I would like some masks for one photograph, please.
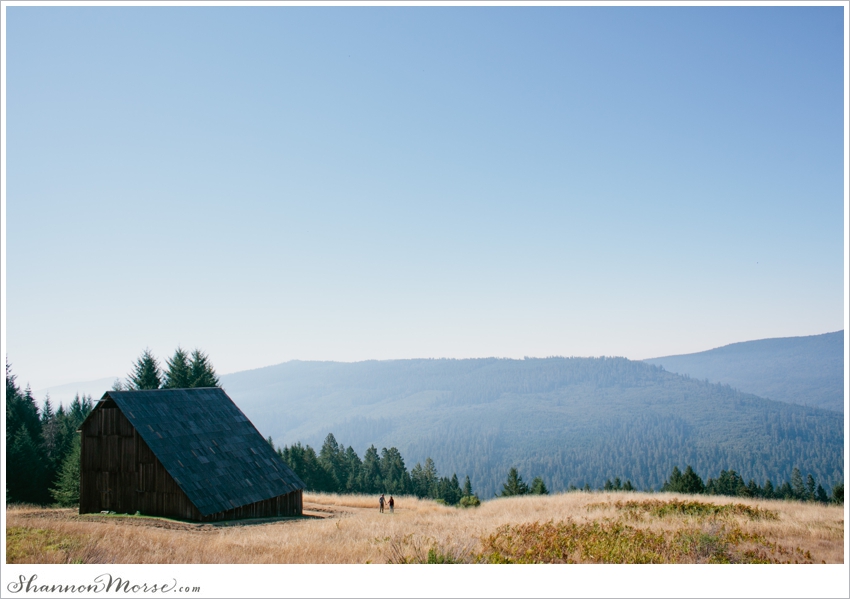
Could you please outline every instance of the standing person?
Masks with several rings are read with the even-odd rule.
[[[394,513],[394,500],[393,496],[390,496],[388,504],[389,504],[390,512],[390,513]]]
[[[379,512],[382,513],[384,512],[384,508],[385,500],[384,494],[381,494],[381,495],[379,499]]]

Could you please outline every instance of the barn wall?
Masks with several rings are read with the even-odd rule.
[[[216,521],[234,519],[302,515],[302,491],[298,491],[203,517],[114,402],[108,401],[97,406],[81,428],[81,450],[80,513],[98,513],[106,510],[121,513],[133,514],[138,511],[142,514],[194,521]]]

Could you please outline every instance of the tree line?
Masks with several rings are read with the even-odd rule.
[[[373,444],[365,452],[362,459],[352,447],[339,444],[333,434],[329,432],[318,454],[310,445],[303,445],[299,442],[275,449],[279,456],[305,483],[307,490],[316,492],[412,495],[422,498],[430,498],[449,505],[477,505],[479,500],[473,491],[469,477],[461,485],[455,472],[451,477],[440,476],[434,462],[430,457],[425,460],[424,465],[418,462],[409,472],[397,447],[384,448],[379,452]],[[274,449],[274,444],[271,437],[267,440]]]
[[[7,462],[6,479],[7,502],[22,502],[39,504],[56,503],[63,505],[72,505],[79,502],[79,464],[80,442],[77,430],[94,406],[91,397],[77,395],[67,410],[61,405],[54,411],[48,395],[40,410],[28,384],[22,392],[7,360],[6,365],[6,442]]]
[[[219,379],[207,355],[197,348],[189,354],[179,346],[172,357],[165,360],[165,368],[161,367],[158,361],[149,349],[145,349],[141,356],[135,362],[132,370],[124,382],[116,379],[112,389],[117,391],[128,390],[179,389],[185,388],[220,387]]]
[[[676,465],[660,490],[680,493],[780,499],[844,504],[844,487],[843,482],[835,484],[829,496],[821,484],[817,484],[812,474],[808,474],[805,480],[797,467],[793,468],[790,479],[775,487],[769,478],[761,486],[751,479],[747,482],[734,470],[722,470],[718,478],[708,478],[706,482],[688,465],[683,474]]]
[[[456,472],[450,477],[440,476],[433,460],[429,457],[422,463],[417,462],[409,472],[398,449],[394,447],[384,448],[379,452],[373,444],[368,448],[361,459],[354,449],[338,443],[333,433],[329,433],[318,453],[309,445],[295,444],[276,448],[277,453],[304,482],[308,491],[350,494],[377,494],[414,495],[420,498],[429,498],[448,505],[459,505],[469,507],[480,505],[480,498],[473,492],[470,479],[467,475],[461,487]],[[535,477],[530,485],[524,482],[516,468],[511,467],[501,491],[497,496],[503,497],[531,494],[549,494],[542,477]],[[273,440],[270,436],[267,440],[274,450]]]

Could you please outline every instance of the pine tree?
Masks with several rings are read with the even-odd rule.
[[[823,503],[828,503],[829,499],[823,487],[819,483],[815,494],[815,498],[818,502]]]
[[[166,358],[166,369],[164,376],[163,388],[174,389],[188,388],[192,386],[191,369],[188,355],[179,345],[172,358]]]
[[[349,446],[346,450],[345,455],[345,461],[347,466],[348,478],[346,482],[346,492],[353,493],[362,492],[360,485],[360,476],[362,468],[362,462],[353,448]]]
[[[80,490],[80,436],[75,434],[70,450],[64,460],[59,471],[56,487],[50,490],[55,501],[60,505],[65,507],[72,506],[79,504]]]
[[[521,495],[529,494],[528,484],[524,483],[516,468],[511,466],[508,473],[507,480],[503,485],[503,489],[499,496],[503,497]]]
[[[542,478],[543,477],[535,477],[532,482],[530,490],[530,494],[539,495],[548,495],[549,492]]]
[[[332,492],[337,492],[342,489],[347,479],[340,480],[341,476],[339,460],[340,447],[333,434],[329,433],[326,437],[318,456],[321,466],[330,474],[334,481]]]
[[[50,499],[47,495],[46,466],[45,460],[39,444],[34,441],[26,427],[22,424],[12,437],[11,444],[8,443],[6,480],[7,502],[23,502],[41,504],[45,503]]]
[[[93,404],[91,395],[83,395],[75,394],[75,397],[69,406],[68,417],[70,422],[70,426],[75,430],[81,425],[93,408]]]
[[[160,369],[158,362],[149,349],[145,349],[143,353],[135,363],[133,371],[128,377],[126,387],[130,390],[148,390],[159,389],[162,383]]]
[[[844,501],[844,486],[843,482],[836,484],[833,488],[832,496],[831,501],[834,503],[843,505]]]
[[[438,472],[432,458],[428,457],[425,461],[425,464],[419,468],[419,475],[415,481],[411,473],[411,481],[413,488],[415,494],[420,497],[425,497],[438,498]]]
[[[816,485],[813,475],[809,474],[806,481],[806,490],[805,499],[808,501],[815,501],[815,495]]]
[[[473,492],[470,479],[468,475],[466,475],[462,491],[463,496],[472,496]]]
[[[792,471],[791,481],[791,485],[794,499],[803,500],[806,495],[806,490],[800,471],[797,467],[794,467]]]
[[[663,483],[661,490],[665,492],[680,492],[682,485],[681,481],[682,475],[677,466],[673,466],[670,477]]]
[[[20,426],[24,426],[32,439],[39,439],[41,435],[41,420],[36,402],[28,385],[25,391],[21,392],[15,381],[16,377],[11,372],[11,366],[7,361],[6,368],[6,416],[7,448],[9,445],[9,441],[16,433]]]
[[[215,371],[207,355],[197,349],[192,352],[190,367],[190,387],[219,387],[220,383]]]
[[[393,447],[389,449],[383,447],[380,462],[381,477],[383,481],[383,491],[394,494],[402,494],[410,492],[412,485],[411,481],[406,469],[402,456],[397,448]]]
[[[380,457],[377,450],[373,444],[366,451],[362,462],[360,480],[360,487],[362,492],[370,494],[381,492],[383,488],[383,482],[381,478]]]
[[[689,464],[680,480],[681,488],[681,492],[692,494],[699,494],[704,492],[705,486],[701,478],[695,472]]]

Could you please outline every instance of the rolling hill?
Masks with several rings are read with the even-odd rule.
[[[661,366],[667,371],[713,382],[727,384],[744,392],[779,401],[844,412],[844,331],[812,336],[766,339],[737,343],[698,353],[663,357],[645,360],[649,364]]]
[[[462,360],[404,360],[345,363],[296,361],[220,377],[224,388],[265,436],[272,436],[277,444],[309,443],[317,449],[330,431],[340,443],[351,446],[362,456],[368,446],[399,448],[409,467],[432,456],[442,475],[470,475],[475,489],[485,497],[498,490],[512,464],[527,481],[540,474],[553,492],[571,485],[599,487],[607,477],[629,479],[639,488],[658,488],[674,466],[690,464],[704,476],[717,476],[722,469],[735,469],[746,479],[786,481],[795,465],[827,486],[843,479],[843,415],[832,411],[773,401],[715,384],[675,374],[653,365],[621,358],[558,358],[515,360],[489,358]]]

